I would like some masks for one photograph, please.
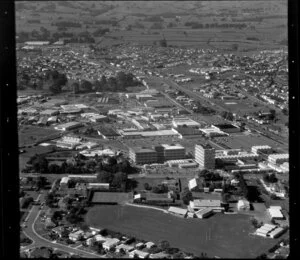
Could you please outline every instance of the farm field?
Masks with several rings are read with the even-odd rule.
[[[171,246],[180,248],[185,251],[199,255],[203,252],[207,252],[209,257],[218,256],[224,258],[254,258],[266,251],[274,245],[277,240],[266,239],[251,235],[249,234],[254,231],[251,225],[249,216],[239,215],[224,215],[218,214],[204,220],[196,219],[184,219],[154,210],[134,207],[132,206],[95,206],[89,210],[86,216],[86,220],[87,224],[93,227],[106,228],[126,234],[134,236],[138,238],[157,243],[160,240],[168,240]]]
[[[213,48],[221,50],[230,49],[235,42],[239,45],[239,52],[268,48],[277,48],[283,46],[282,41],[287,40],[287,5],[285,1],[258,1],[259,5],[254,7],[252,1],[244,1],[232,3],[215,1],[206,1],[202,2],[192,1],[186,1],[184,6],[180,3],[173,2],[170,6],[168,1],[155,2],[155,9],[153,1],[142,3],[131,1],[124,3],[120,1],[78,2],[73,3],[69,2],[64,3],[56,2],[28,4],[24,7],[17,5],[16,12],[17,19],[16,24],[17,31],[28,31],[38,30],[43,26],[52,33],[56,32],[58,27],[53,23],[67,19],[71,21],[81,21],[81,28],[66,27],[66,31],[79,33],[85,31],[93,33],[100,25],[110,29],[110,32],[96,41],[102,46],[108,46],[123,42],[134,42],[146,45],[151,45],[165,37],[169,45],[186,46],[196,46],[200,48]],[[245,29],[236,29],[228,27],[228,24],[246,24]],[[191,27],[186,24],[188,22],[195,22],[202,25],[201,29]],[[117,22],[115,26],[111,24],[101,24],[101,20],[113,20]],[[162,29],[151,28],[156,21]],[[211,23],[219,26],[209,27]],[[218,27],[227,23],[227,27]],[[37,23],[30,20],[39,20]]]

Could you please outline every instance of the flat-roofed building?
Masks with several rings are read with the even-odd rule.
[[[198,178],[194,178],[190,180],[189,179],[188,186],[188,187],[190,191],[195,189],[198,188]]]
[[[164,149],[164,160],[169,160],[184,159],[185,157],[185,147],[179,144],[174,145],[162,144],[162,146]]]
[[[98,134],[102,136],[105,139],[115,139],[121,135],[119,134],[113,129],[109,127],[99,127],[97,131],[98,131]]]
[[[45,110],[41,112],[40,111],[40,115],[52,116],[60,114],[59,113],[59,111],[57,110],[51,109],[47,109]]]
[[[168,211],[170,214],[184,218],[187,216],[187,209],[184,209],[176,207],[169,207]]]
[[[109,190],[110,186],[110,184],[108,183],[88,183],[87,188],[88,189],[98,189],[105,190]]]
[[[82,138],[75,137],[71,136],[64,136],[62,139],[57,141],[56,143],[57,147],[72,149],[73,149],[77,146],[80,145]]]
[[[69,122],[67,123],[58,125],[54,127],[54,129],[64,131],[72,130],[78,128],[82,126],[83,125],[79,122]]]
[[[213,214],[213,210],[209,208],[203,208],[195,212],[196,217],[202,219],[207,217]]]
[[[174,118],[172,122],[173,126],[176,127],[188,126],[189,127],[200,127],[201,125],[201,124],[189,118],[185,117],[177,117],[179,118]]]
[[[26,40],[25,45],[37,46],[41,46],[48,45],[50,44],[50,41],[27,41]]]
[[[205,208],[209,208],[216,212],[220,212],[224,211],[224,209],[221,204],[221,201],[219,200],[193,200],[195,201],[190,201],[189,205],[192,209],[197,210]]]
[[[198,144],[196,144],[195,149],[195,158],[196,162],[200,165],[198,166],[205,169],[214,169],[215,167],[215,149],[208,144],[204,145]]]
[[[281,164],[285,162],[289,162],[289,154],[287,153],[285,154],[272,154],[268,156],[268,160],[270,163],[277,164]]]
[[[179,138],[184,139],[182,138],[189,139],[198,138],[204,135],[203,134],[203,133],[198,129],[190,127],[177,127],[176,129],[172,129],[178,132],[179,136]]]
[[[268,212],[272,219],[284,219],[284,217],[281,211],[281,207],[279,206],[270,206],[270,209],[269,207]]]
[[[81,230],[79,230],[75,232],[69,234],[69,239],[75,242],[76,241],[80,240],[83,236],[84,232]]]
[[[285,232],[285,229],[281,227],[278,227],[269,233],[269,237],[273,238],[273,239],[278,237]]]
[[[134,247],[129,245],[121,244],[120,244],[115,247],[117,248],[115,248],[117,253],[118,253],[122,250],[126,253],[130,252],[130,251],[134,250]]]
[[[234,125],[230,124],[216,124],[218,125],[213,125],[221,131],[229,134],[232,133],[237,133],[241,131],[240,128]]]
[[[250,210],[250,202],[246,200],[239,200],[237,204],[238,211],[239,210]]]
[[[139,250],[134,250],[129,253],[129,258],[133,258],[136,257],[141,258],[143,259],[148,257],[150,255],[148,254],[150,253]]]
[[[251,148],[251,152],[254,153],[258,154],[259,152],[263,152],[261,153],[272,151],[272,147],[271,147],[267,145],[261,145],[259,146],[252,146]]]
[[[63,188],[67,188],[68,186],[68,182],[69,184],[70,178],[68,177],[63,177],[60,182],[60,187]]]
[[[102,244],[103,248],[104,249],[108,251],[116,246],[120,241],[119,239],[115,238],[107,238],[105,242]]]
[[[96,180],[97,178],[97,174],[91,174],[93,175],[89,174],[79,175],[80,174],[76,175],[78,174],[71,175],[73,174],[67,176],[71,179],[76,179],[74,180],[79,179],[79,180],[81,179],[92,180]]]
[[[200,165],[197,163],[192,159],[183,159],[181,160],[169,160],[165,163],[167,163],[169,167],[177,167],[181,169],[186,168],[196,168]]]
[[[130,148],[129,153],[129,158],[135,162],[137,164],[145,164],[156,163],[157,161],[157,153],[155,150],[147,148]]]

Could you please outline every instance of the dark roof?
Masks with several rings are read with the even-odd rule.
[[[180,127],[176,128],[176,131],[182,135],[200,135],[202,134],[200,130],[198,129],[193,128],[189,127]]]
[[[131,193],[119,192],[98,192],[98,191],[93,193],[91,201],[93,203],[120,203],[129,199]]]
[[[237,128],[237,127],[231,124],[215,124],[217,125],[213,125],[215,126],[221,129],[221,130],[224,129]]]
[[[115,130],[109,127],[100,127],[99,126],[98,131],[100,131],[101,134],[107,136],[120,136]]]

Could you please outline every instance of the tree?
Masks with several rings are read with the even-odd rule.
[[[54,201],[55,203],[55,198],[54,194],[49,192],[45,197],[45,202],[46,206],[51,207],[53,207]]]
[[[144,186],[145,190],[151,190],[151,185],[150,187],[149,183],[144,183]]]
[[[232,44],[232,49],[233,51],[237,51],[239,47],[239,45],[235,43],[236,44]]]
[[[78,82],[74,82],[73,84],[72,82],[71,88],[75,94],[79,93],[80,89],[79,83]]]
[[[188,188],[185,188],[182,193],[181,196],[182,200],[185,205],[188,205],[190,201],[194,200],[193,199],[192,192],[190,192]]]
[[[158,246],[160,249],[164,251],[165,250],[170,247],[170,246],[169,242],[165,240],[161,240],[160,242],[159,240]]]
[[[32,197],[29,197],[24,199],[22,204],[21,207],[22,209],[23,207],[23,209],[28,207],[34,200]]]
[[[163,39],[159,41],[159,45],[162,47],[167,47],[168,45],[166,39]]]
[[[127,177],[126,173],[121,172],[117,172],[114,176],[113,178],[112,185],[113,186],[117,187],[118,188],[122,188],[122,190],[125,190],[126,189],[126,185]]]
[[[97,180],[102,183],[111,183],[114,177],[112,173],[106,171],[102,171],[100,172],[99,172],[97,176]]]
[[[43,156],[39,156],[34,160],[33,165],[33,169],[37,172],[43,173],[47,173],[48,171],[48,160]]]
[[[92,90],[92,83],[86,80],[83,80],[80,86],[80,89],[84,92],[91,92]]]
[[[36,181],[36,185],[38,189],[44,188],[47,183],[47,181],[46,177],[42,176],[38,176],[37,180]]]

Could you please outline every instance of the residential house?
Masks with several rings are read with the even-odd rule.
[[[105,242],[103,244],[103,248],[108,251],[116,246],[120,241],[119,239],[115,238],[107,238]]]
[[[150,255],[148,254],[150,253],[139,250],[133,250],[135,251],[131,251],[129,254],[130,259],[131,258],[135,258],[136,257],[141,258],[143,259],[148,257]]]

